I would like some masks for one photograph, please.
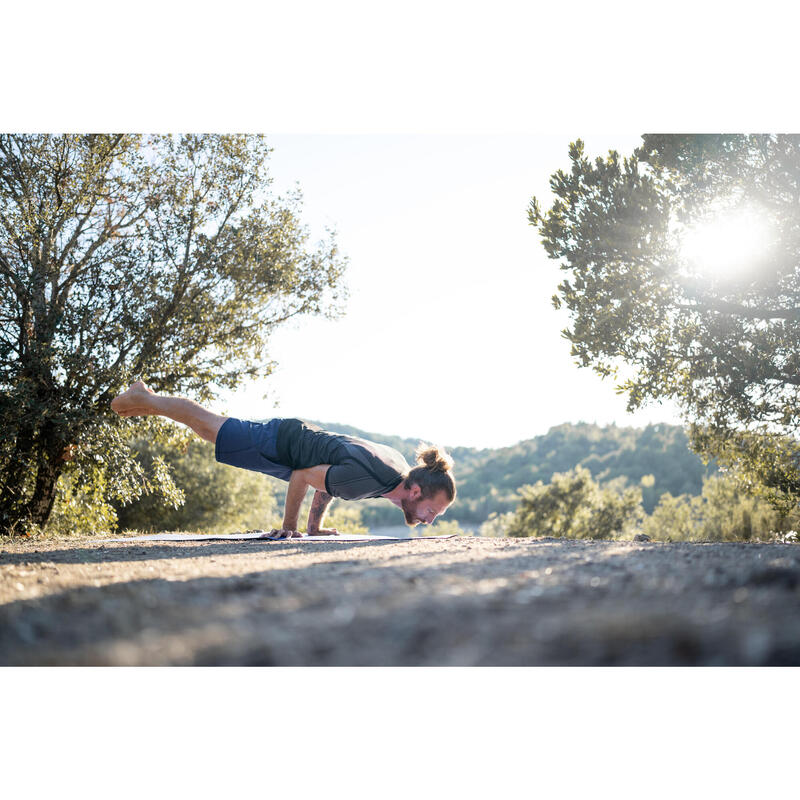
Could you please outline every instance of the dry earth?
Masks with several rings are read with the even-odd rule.
[[[681,544],[461,538],[441,541],[414,539],[400,542],[308,543],[258,541],[162,543],[95,543],[83,538],[5,544],[0,553],[0,665],[800,665],[800,546],[775,544]]]

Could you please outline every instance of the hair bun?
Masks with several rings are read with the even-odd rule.
[[[415,453],[418,464],[424,466],[431,471],[440,472],[448,472],[453,466],[453,460],[444,449],[434,446],[420,444]]]

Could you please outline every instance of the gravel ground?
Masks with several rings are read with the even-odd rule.
[[[438,541],[331,543],[267,542],[96,543],[85,539],[44,540],[6,544],[0,551],[0,665],[796,665],[800,664],[800,553],[799,545],[594,542],[541,539],[515,540],[465,537]]]

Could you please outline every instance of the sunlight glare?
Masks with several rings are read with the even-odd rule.
[[[738,210],[721,213],[687,231],[682,240],[681,251],[685,259],[700,273],[721,278],[738,276],[761,263],[762,259],[772,240],[772,229],[764,215],[749,209]]]

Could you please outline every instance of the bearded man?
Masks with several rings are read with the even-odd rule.
[[[216,460],[221,463],[268,474],[288,482],[282,530],[271,531],[275,538],[299,537],[298,520],[301,506],[309,485],[315,489],[307,524],[308,535],[335,535],[338,531],[321,527],[324,516],[334,496],[349,500],[383,497],[402,509],[407,525],[430,524],[453,503],[457,491],[452,471],[453,461],[445,451],[435,446],[420,445],[416,452],[417,466],[411,468],[402,455],[393,448],[364,439],[323,430],[317,426],[294,418],[278,418],[263,422],[255,422],[214,414],[190,399],[159,395],[138,380],[129,389],[112,400],[111,408],[122,417],[153,415],[163,416],[188,426],[201,438],[214,444]]]

